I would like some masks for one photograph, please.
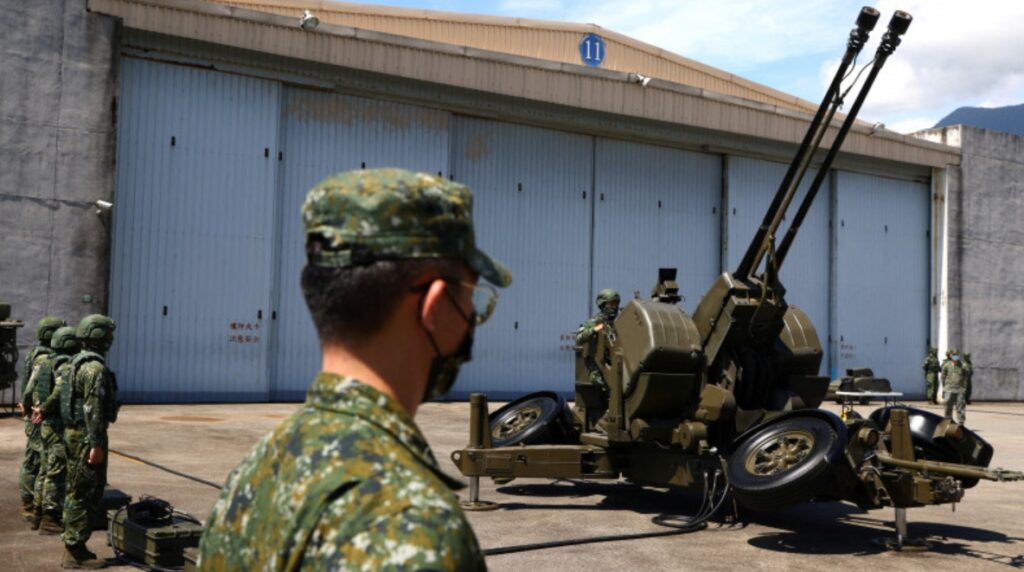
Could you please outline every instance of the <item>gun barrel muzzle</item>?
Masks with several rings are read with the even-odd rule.
[[[869,32],[873,30],[879,20],[880,14],[875,8],[868,6],[863,6],[855,25],[861,30]]]
[[[889,31],[897,36],[902,35],[907,31],[913,19],[913,17],[909,13],[899,10],[897,10],[893,15],[889,23],[888,28]]]

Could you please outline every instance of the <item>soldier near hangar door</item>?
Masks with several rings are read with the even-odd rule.
[[[116,421],[118,410],[116,378],[106,365],[104,356],[113,343],[115,324],[108,316],[93,314],[82,319],[75,331],[83,349],[70,360],[69,369],[64,365],[61,370],[63,382],[60,386],[60,414],[64,430],[64,441],[67,458],[66,492],[63,510],[63,540],[65,547],[62,566],[66,568],[101,568],[105,563],[85,547],[92,531],[93,514],[101,509],[101,501],[106,482],[108,449],[107,430],[109,424]]]
[[[930,347],[927,355],[922,367],[923,367],[926,387],[926,400],[932,404],[937,404],[938,376],[941,370],[941,367],[938,358],[938,350],[934,347]]]
[[[25,452],[19,474],[19,489],[23,507],[22,516],[33,524],[33,529],[38,529],[39,523],[35,509],[35,481],[39,471],[42,452],[41,430],[38,425],[32,423],[30,418],[34,392],[34,385],[53,352],[50,346],[51,338],[57,329],[66,325],[64,320],[51,316],[46,316],[39,321],[36,330],[37,344],[30,350],[25,359],[21,387],[22,402],[18,404],[18,410],[23,413],[25,422],[26,444]]]
[[[942,378],[945,403],[945,419],[954,419],[954,410],[956,415],[956,423],[963,425],[965,421],[966,398],[967,382],[969,372],[962,360],[962,356],[959,350],[954,349],[949,352],[950,358],[942,367]]]
[[[442,471],[412,417],[421,403],[444,395],[452,386],[461,365],[470,359],[474,328],[488,319],[496,304],[496,290],[477,282],[480,278],[502,288],[511,283],[510,271],[476,248],[472,219],[472,192],[465,186],[439,177],[397,169],[351,171],[327,178],[310,191],[302,208],[307,258],[301,285],[323,348],[322,370],[311,384],[304,406],[257,443],[231,475],[209,515],[197,565],[204,570],[286,570],[385,569],[484,570],[485,566],[479,545],[453,491],[463,485]]]
[[[578,350],[583,352],[585,365],[589,373],[590,382],[601,389],[604,394],[608,394],[608,387],[595,361],[596,348],[599,335],[603,334],[615,337],[614,320],[618,316],[621,299],[619,294],[613,289],[603,289],[598,294],[595,301],[598,311],[595,315],[580,325],[575,336],[575,344]]]

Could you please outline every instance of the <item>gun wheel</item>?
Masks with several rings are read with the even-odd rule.
[[[538,392],[525,396],[502,407],[490,414],[489,423],[493,446],[502,447],[523,444],[559,444],[569,442],[575,434],[573,430],[571,414],[566,406],[564,399],[552,392]]]
[[[810,432],[794,430],[778,434],[766,441],[750,452],[746,460],[746,470],[753,475],[768,476],[787,471],[804,461],[813,449],[815,438]]]
[[[542,414],[542,409],[539,405],[533,404],[528,404],[521,409],[513,411],[509,416],[504,418],[492,428],[492,437],[495,439],[507,440],[522,432],[527,428],[533,425]]]
[[[739,503],[751,509],[767,511],[782,510],[813,499],[826,490],[834,478],[829,459],[836,457],[845,444],[829,421],[816,416],[800,416],[767,423],[757,429],[734,450],[728,461],[728,473],[734,496]]]

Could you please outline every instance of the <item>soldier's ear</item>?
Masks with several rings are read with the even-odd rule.
[[[445,297],[444,292],[447,285],[442,279],[439,278],[432,281],[426,289],[425,293],[421,300],[419,308],[419,318],[424,328],[431,333],[435,332],[438,326],[442,309],[445,303],[444,299]]]

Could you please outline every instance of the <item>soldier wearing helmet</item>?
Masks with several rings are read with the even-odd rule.
[[[938,350],[934,347],[930,347],[927,355],[922,367],[925,373],[926,391],[926,397],[927,401],[933,404],[937,404],[937,397],[938,375],[941,370],[940,364],[938,358]]]
[[[965,421],[966,386],[968,373],[959,350],[954,349],[949,352],[950,359],[942,367],[941,375],[945,402],[945,419],[953,419],[953,413],[955,408],[957,423],[962,425]]]
[[[575,339],[575,344],[578,352],[583,352],[584,362],[588,370],[591,383],[601,388],[607,396],[608,387],[597,365],[594,355],[597,345],[598,337],[603,331],[605,335],[614,336],[614,319],[618,316],[620,301],[620,295],[613,289],[603,289],[597,295],[596,302],[599,312],[579,326]]]
[[[55,352],[50,368],[52,372],[52,382],[36,384],[34,401],[39,405],[33,408],[33,422],[40,426],[43,449],[40,469],[35,482],[35,514],[39,524],[40,534],[58,534],[62,532],[62,514],[65,491],[65,480],[67,460],[63,438],[63,426],[59,411],[59,398],[62,387],[66,385],[72,359],[81,349],[74,327],[65,326],[56,330],[51,339],[51,347]]]
[[[62,381],[59,393],[61,420],[64,430],[64,442],[67,461],[67,478],[63,512],[63,539],[65,548],[62,566],[68,568],[102,568],[106,564],[87,549],[86,544],[91,534],[91,523],[97,512],[101,510],[101,500],[106,482],[107,462],[107,426],[116,420],[118,408],[116,379],[105,363],[105,355],[112,344],[115,324],[108,316],[93,314],[82,319],[75,333],[82,347],[81,351],[60,367],[59,375]]]
[[[30,351],[26,357],[22,375],[21,393],[22,399],[17,408],[25,417],[25,431],[27,440],[25,452],[19,475],[19,487],[23,506],[22,517],[33,523],[34,530],[38,525],[35,515],[35,500],[34,495],[35,481],[39,471],[42,452],[41,432],[39,426],[30,422],[29,416],[33,405],[34,385],[41,375],[45,375],[47,365],[53,354],[50,344],[52,336],[57,329],[67,324],[62,319],[51,316],[46,316],[40,320],[36,329],[38,343]]]

